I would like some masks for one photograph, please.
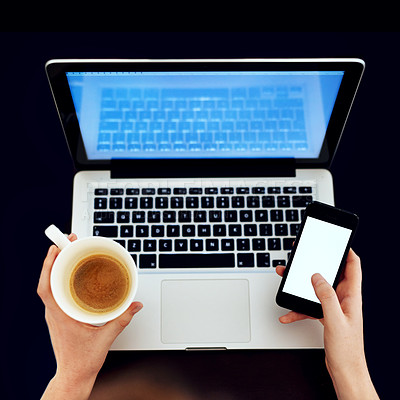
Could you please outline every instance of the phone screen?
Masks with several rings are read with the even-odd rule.
[[[299,240],[286,281],[282,289],[283,292],[297,296],[321,304],[315,293],[311,283],[311,276],[315,273],[320,273],[332,286],[334,282],[352,232],[350,229],[340,226],[308,216],[305,222],[302,234]]]

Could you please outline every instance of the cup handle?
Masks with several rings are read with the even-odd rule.
[[[45,231],[46,236],[61,250],[71,243],[69,239],[54,225],[52,223]]]

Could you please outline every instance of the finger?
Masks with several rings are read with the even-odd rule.
[[[143,304],[139,302],[133,302],[130,306],[122,315],[106,324],[107,329],[114,332],[115,338],[120,332],[121,334],[122,330],[128,326],[132,319],[134,315],[138,312],[143,308]]]
[[[284,273],[286,267],[284,266],[278,265],[276,268],[276,273],[280,276],[282,277]]]
[[[71,242],[77,240],[77,235],[75,233],[71,233],[68,237],[68,238]]]
[[[349,290],[348,294],[353,295],[361,295],[361,288],[362,276],[361,263],[360,259],[354,251],[350,249],[346,262],[344,273],[344,278],[348,282],[349,286]]]
[[[313,318],[303,314],[292,311],[290,311],[290,312],[284,315],[279,318],[279,321],[284,324],[288,324],[294,322],[306,319],[315,319]]]
[[[338,298],[335,291],[329,283],[323,278],[321,274],[317,273],[313,274],[311,279],[316,295],[320,301],[322,306],[324,318],[327,322],[332,321],[338,320],[343,314]]]
[[[50,287],[50,275],[53,264],[56,258],[60,251],[55,245],[51,245],[49,249],[46,257],[44,261],[41,273],[39,280],[37,291],[38,294],[41,298],[44,303],[48,302],[52,299],[52,295]]]

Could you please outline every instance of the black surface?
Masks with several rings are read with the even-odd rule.
[[[399,101],[399,33],[361,32],[303,32],[202,33],[174,32],[166,33],[134,32],[105,33],[1,32],[1,153],[2,177],[0,225],[1,231],[0,267],[1,271],[1,321],[3,345],[0,395],[2,399],[39,398],[55,370],[54,358],[44,318],[44,309],[36,293],[38,278],[49,243],[42,231],[52,222],[66,232],[70,230],[73,167],[46,79],[44,65],[50,58],[131,58],[316,57],[360,57],[366,61],[366,70],[331,169],[335,184],[336,205],[360,215],[360,223],[353,247],[362,258],[365,337],[366,355],[372,378],[381,397],[386,398],[398,388],[393,377],[398,356],[397,301],[400,274],[397,260],[399,213],[398,209]],[[273,351],[189,353],[115,352],[109,355],[98,380],[99,386],[119,379],[137,368],[164,371],[177,369],[181,377],[203,393],[229,391],[239,398],[330,399],[333,393],[331,383],[325,369],[323,352],[312,350]]]

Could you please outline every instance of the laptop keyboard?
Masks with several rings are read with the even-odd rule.
[[[112,238],[125,247],[132,256],[140,269],[201,268],[268,268],[286,264],[286,260],[298,230],[304,209],[313,199],[315,189],[311,186],[281,186],[261,187],[242,186],[244,187],[215,187],[103,188],[96,188],[94,192],[93,235]]]

